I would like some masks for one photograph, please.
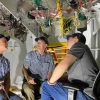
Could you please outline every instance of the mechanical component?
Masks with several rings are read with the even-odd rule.
[[[82,33],[87,30],[87,19],[85,15],[81,13],[79,13],[78,16],[78,18],[80,22],[80,24],[77,28],[77,30],[81,32]]]
[[[77,9],[78,7],[78,2],[75,0],[71,0],[69,6],[70,4],[70,7],[74,8],[72,9]]]

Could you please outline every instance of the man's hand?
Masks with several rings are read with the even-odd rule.
[[[30,77],[27,72],[28,68],[28,66],[27,66],[23,67],[23,68],[22,72],[23,70],[23,74],[26,79],[28,83],[28,84],[32,84],[35,85],[36,83],[33,78]]]
[[[4,82],[5,81],[0,81],[0,84],[3,84]]]
[[[0,90],[4,89],[3,88],[0,84]]]
[[[29,78],[28,81],[29,84],[31,84],[35,85],[37,83],[33,80],[35,79]]]
[[[0,81],[0,90],[4,89],[3,88],[2,83],[3,85],[4,81]]]

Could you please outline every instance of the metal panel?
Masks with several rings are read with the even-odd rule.
[[[39,36],[38,27],[38,23],[36,21],[29,19],[28,20],[27,13],[33,6],[27,2],[22,0],[0,0],[0,1],[8,10],[13,16],[17,19],[21,18],[22,20],[23,25],[31,31],[35,36]],[[56,6],[56,0],[43,0],[42,4],[44,5],[42,6],[47,6],[47,9],[49,5],[49,9],[54,9]],[[56,43],[54,42],[58,43],[59,41],[58,42],[58,37],[55,37],[55,35],[51,35],[53,34],[52,31],[50,36],[49,39],[50,44],[51,43]],[[22,7],[23,13],[19,12],[19,7]]]
[[[27,14],[26,14],[29,10],[32,9],[32,5],[30,5],[30,4],[24,1],[24,3],[23,4],[21,4],[20,0],[0,0],[0,1],[8,10],[17,19],[21,18],[22,19],[22,22],[24,26],[27,27],[31,32],[34,33],[34,35],[36,35],[37,36],[37,33],[38,33],[37,28],[35,28],[35,30],[34,30],[34,28],[32,27],[37,26],[37,24],[36,21],[33,20],[31,20],[27,18]],[[22,14],[22,13],[19,13],[18,8],[19,6],[23,6],[23,8],[27,12]],[[35,31],[35,32],[34,32]]]

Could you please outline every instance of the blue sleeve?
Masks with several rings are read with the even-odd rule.
[[[50,54],[49,58],[50,56],[50,63],[49,61],[50,65],[49,68],[49,72],[53,72],[54,68],[55,68],[53,58]]]
[[[8,65],[7,70],[7,72],[10,72],[10,62],[11,61],[7,60]]]
[[[25,58],[24,61],[24,66],[28,66],[28,68],[31,64],[31,55],[32,54],[28,53]]]

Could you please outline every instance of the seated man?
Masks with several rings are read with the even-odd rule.
[[[9,35],[8,37],[3,36],[5,35],[0,34],[0,100],[8,100],[6,99],[10,98],[10,100],[22,100],[22,99],[13,93],[11,92],[9,92],[10,84],[10,63],[8,59],[3,56],[3,52],[7,49],[8,45],[8,42],[10,39]]]
[[[73,81],[78,80],[81,82],[88,84],[85,89],[85,91],[87,94],[91,94],[92,90],[92,86],[97,74],[99,70],[99,69],[94,58],[93,57],[91,52],[88,46],[86,44],[85,46],[86,39],[84,35],[80,33],[74,33],[76,34],[69,35],[67,36],[68,44],[68,49],[69,49],[68,53],[62,61],[58,64],[53,73],[49,81],[43,83],[42,86],[42,100],[68,100],[68,90],[62,86],[62,83],[58,82],[57,82],[63,75],[66,70],[68,71],[68,77],[66,77],[67,81],[65,82],[69,81],[69,83],[73,83]],[[93,100],[85,94],[85,95],[78,91],[76,96],[76,100]]]
[[[46,52],[46,48],[48,45],[49,44],[47,39],[44,37],[38,37],[40,38],[36,38],[35,40],[37,43],[37,49],[36,51],[32,51],[27,54],[24,61],[24,66],[22,72],[23,70],[24,80],[22,87],[23,90],[27,96],[27,100],[36,100],[36,98],[39,94],[40,87],[42,82],[48,79],[50,79],[52,72],[54,68],[54,63],[52,57],[49,53]]]

